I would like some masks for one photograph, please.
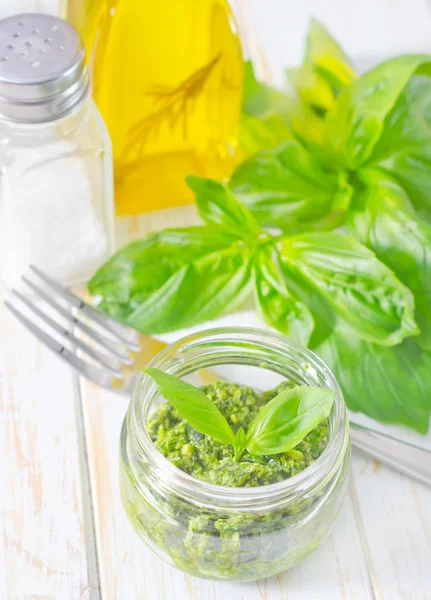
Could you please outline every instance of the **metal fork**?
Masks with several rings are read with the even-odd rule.
[[[148,336],[141,334],[134,329],[118,322],[85,302],[33,265],[29,268],[36,277],[37,283],[25,277],[21,278],[32,293],[32,297],[27,296],[17,290],[12,290],[10,299],[5,301],[5,305],[26,328],[46,346],[80,374],[103,388],[111,390],[117,393],[129,396],[140,372],[148,363],[166,344]],[[59,341],[47,333],[21,312],[12,299],[17,299],[37,317],[59,335]],[[67,323],[68,328],[59,323],[60,319],[49,315],[40,305],[40,301],[44,302]],[[90,343],[83,340],[74,333],[74,329],[84,333]],[[66,307],[59,302],[55,295],[65,303]],[[92,360],[80,358],[84,354]],[[71,348],[61,342],[72,344]],[[79,357],[76,350],[82,351]]]
[[[42,300],[70,325],[70,329],[66,328],[44,311],[33,300],[16,290],[12,290],[12,297],[18,300],[59,335],[61,340],[72,344],[72,349],[68,349],[63,343],[59,342],[43,330],[27,317],[10,301],[5,302],[6,306],[24,326],[46,346],[84,377],[102,387],[123,395],[129,396],[140,372],[157,353],[167,345],[153,338],[141,334],[132,328],[118,322],[88,304],[52,279],[35,266],[30,266],[31,271],[36,277],[38,284],[23,276],[23,281],[32,291],[35,299]],[[353,445],[393,468],[422,482],[431,486],[431,452],[403,442],[380,433],[350,423],[350,436]],[[79,329],[91,340],[92,346],[76,336],[71,329]],[[94,361],[94,363],[77,355],[76,348]],[[52,291],[66,304],[67,308],[63,306],[53,297]],[[214,381],[217,377],[209,372],[205,379]],[[41,282],[48,286],[48,290],[40,286]]]

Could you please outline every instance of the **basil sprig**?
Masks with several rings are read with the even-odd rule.
[[[210,436],[233,447],[236,460],[239,460],[245,449],[252,455],[271,455],[289,451],[302,441],[306,435],[329,416],[335,397],[335,390],[316,387],[302,386],[282,391],[262,408],[254,418],[246,432],[241,427],[235,435],[219,408],[202,391],[186,382],[155,368],[147,368],[142,371],[153,379],[161,395],[173,406],[189,425],[202,434]]]
[[[235,435],[231,429],[225,418],[213,402],[200,390],[184,381],[155,368],[147,368],[142,371],[149,375],[155,382],[161,394],[168,402],[174,406],[182,417],[195,429],[202,434],[212,436],[226,444],[235,445]]]

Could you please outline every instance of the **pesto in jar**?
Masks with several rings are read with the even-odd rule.
[[[235,460],[233,448],[213,438],[199,433],[188,424],[170,403],[165,403],[154,414],[147,427],[151,439],[158,449],[172,464],[194,477],[214,484],[233,487],[249,487],[267,485],[284,480],[304,470],[321,455],[328,442],[328,424],[325,420],[313,430],[293,449],[284,453],[268,456],[254,456],[245,451],[238,462]],[[285,382],[273,390],[265,392],[257,392],[248,387],[222,381],[200,388],[211,399],[223,414],[234,432],[243,427],[245,431],[261,408],[284,389],[294,386]]]

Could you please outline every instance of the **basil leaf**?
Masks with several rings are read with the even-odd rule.
[[[306,42],[305,63],[314,65],[323,76],[333,85],[336,90],[341,89],[351,83],[355,78],[355,74],[351,66],[348,58],[340,46],[324,26],[315,19],[311,18]]]
[[[240,427],[237,432],[235,438],[234,451],[235,459],[238,463],[245,449],[245,433],[244,428]]]
[[[246,435],[246,448],[251,454],[266,455],[276,454],[288,451],[297,445],[307,434],[328,417],[335,397],[335,391],[324,388],[315,388],[307,386],[301,386],[283,391],[264,406],[252,421]]]
[[[303,66],[303,67],[287,69],[286,76],[288,81],[296,91],[303,101],[305,103],[318,111],[325,112],[334,104],[334,95],[331,87],[327,81],[311,66]]]
[[[232,239],[207,227],[191,227],[182,229],[169,229],[148,235],[123,247],[106,262],[96,273],[88,283],[88,289],[92,295],[98,294],[107,299],[121,303],[131,302],[136,295],[142,298],[147,297],[162,286],[169,278],[183,266],[198,258],[222,249],[227,248],[233,243]]]
[[[293,138],[293,134],[279,115],[273,115],[264,119],[249,115],[245,114],[241,116],[239,140],[239,148],[248,156],[254,154],[262,150],[274,148],[285,141]]]
[[[423,434],[427,433],[431,408],[431,354],[421,349],[414,340],[408,339],[396,346],[388,347],[372,344],[338,330],[320,346],[313,349],[328,365],[334,373],[342,389],[345,400],[350,410],[362,412],[382,422],[404,424]]]
[[[203,220],[210,225],[215,225],[230,235],[240,238],[250,235],[258,235],[261,231],[260,226],[247,208],[240,203],[226,186],[214,180],[202,178],[194,176],[188,176],[186,179],[187,184],[196,194],[196,201],[199,213]]]
[[[362,225],[362,241],[374,251],[380,260],[390,267],[404,284],[413,292],[415,299],[415,316],[421,332],[415,342],[431,351],[431,225],[425,222],[417,216],[405,192],[395,183],[383,174],[365,189],[362,195],[363,216],[367,223]],[[358,214],[354,220],[358,224]]]
[[[304,103],[297,102],[296,106],[292,109],[289,115],[289,125],[298,141],[310,151],[326,166],[325,159],[328,152],[324,149],[325,141],[325,123],[323,117],[310,107]]]
[[[431,187],[431,76],[415,74],[411,78],[384,122],[382,134],[366,166],[378,166],[384,169],[403,186],[417,210],[426,209],[431,209],[431,196],[429,192]]]
[[[187,422],[192,427],[201,434],[213,437],[227,444],[235,445],[235,435],[223,415],[214,403],[200,390],[184,381],[155,368],[147,368],[142,371],[150,376],[154,381],[161,395],[171,404],[175,407],[178,412]]]
[[[286,262],[278,250],[277,257],[277,263],[286,286],[292,295],[302,302],[302,304],[308,308],[313,318],[314,326],[308,345],[312,347],[321,343],[335,328],[339,319],[332,307],[321,293],[317,290],[312,282],[310,283],[303,275],[300,269],[293,264]]]
[[[251,155],[259,151],[274,148],[284,141],[297,137],[306,145],[312,147],[321,152],[324,142],[324,123],[321,115],[305,102],[293,93],[288,93],[271,87],[257,80],[252,65],[249,60],[245,65],[243,96],[243,112],[241,118],[239,140],[239,146],[246,155]],[[323,79],[320,74],[315,74],[319,79]],[[327,86],[326,82],[323,80],[322,86]]]
[[[251,60],[244,63],[243,105],[243,113],[255,117],[264,118],[281,112],[289,101],[287,94],[260,81],[256,78]]]
[[[259,253],[255,262],[254,270],[256,303],[262,317],[268,324],[295,341],[307,346],[314,327],[314,321],[311,313],[307,306],[291,294],[282,278],[272,257],[273,248],[263,248]]]
[[[422,65],[430,62],[430,58],[425,55],[406,55],[388,60],[365,74],[343,90],[334,105],[327,114],[326,123],[326,137],[328,148],[342,165],[350,169],[356,169],[369,159],[382,133],[384,121],[398,99],[413,73]]]
[[[405,337],[418,334],[418,330],[414,318],[414,301],[411,291],[397,279],[393,272],[377,259],[374,254],[351,237],[328,233],[310,233],[282,239],[278,245],[281,267],[292,265],[297,268],[312,288],[324,298],[326,305],[330,306],[348,328],[364,339],[386,345],[392,345],[401,342]]]
[[[232,311],[243,303],[251,291],[251,252],[242,245],[235,246],[206,255],[181,268],[161,287],[135,309],[127,318],[127,323],[144,333],[162,333],[189,327]]]
[[[235,308],[249,295],[251,288],[251,254],[244,244],[207,227],[195,227],[181,230],[168,230],[147,236],[126,246],[114,255],[96,274],[88,284],[90,293],[102,296],[103,300],[101,307],[114,317],[126,322],[145,333],[160,333],[186,327],[215,317]]]
[[[297,137],[306,145],[315,148],[319,153],[324,143],[324,122],[320,115],[304,102],[293,94],[289,94],[258,81],[255,77],[251,62],[245,62],[245,69],[243,99],[243,111],[240,124],[239,145],[242,151],[248,156],[260,151],[274,148],[284,141]]]
[[[311,154],[297,141],[290,141],[274,150],[262,152],[247,160],[238,167],[231,178],[230,186],[237,198],[243,202],[253,213],[262,225],[276,225],[282,229],[287,228],[292,232],[311,228],[332,227],[339,221],[350,202],[351,188],[343,179],[325,170]]]

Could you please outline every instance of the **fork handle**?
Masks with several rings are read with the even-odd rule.
[[[371,455],[383,463],[408,476],[431,487],[431,452],[394,439],[385,435],[358,427],[351,424],[350,431],[351,440],[353,445]]]

